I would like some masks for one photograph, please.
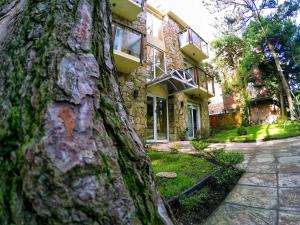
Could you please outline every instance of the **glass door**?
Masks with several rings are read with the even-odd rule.
[[[167,100],[163,98],[154,96],[147,96],[147,141],[163,141],[168,140],[168,123]]]
[[[192,105],[188,105],[188,137],[191,139],[195,138],[199,129],[199,119],[198,106]]]
[[[157,140],[166,140],[168,139],[167,134],[168,123],[167,122],[167,103],[166,99],[160,98],[161,97],[156,97],[156,118],[157,136]]]
[[[154,140],[154,116],[155,112],[154,105],[154,97],[150,96],[147,96],[147,140]]]

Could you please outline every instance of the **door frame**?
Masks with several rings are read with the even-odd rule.
[[[188,111],[190,106],[192,109],[196,109],[197,113],[197,118],[198,116],[196,123],[197,121],[197,131],[200,130],[201,130],[201,118],[200,107],[199,105],[194,103],[188,102],[187,106],[187,110],[188,116],[189,118],[189,113]],[[194,129],[193,127],[193,137],[189,137],[188,135],[188,139],[191,140],[195,138],[195,134]],[[193,126],[194,128],[194,120],[192,117]],[[190,119],[188,118],[187,118],[188,120]],[[193,112],[192,115],[193,117]]]
[[[153,126],[154,132],[154,139],[147,139],[146,142],[168,142],[169,140],[169,120],[168,103],[168,97],[164,97],[148,93],[147,92],[146,98],[148,97],[152,97],[153,99],[153,120],[154,128]],[[157,98],[161,98],[166,100],[166,104],[167,122],[167,139],[159,140],[157,138],[157,115],[156,111],[157,103]]]

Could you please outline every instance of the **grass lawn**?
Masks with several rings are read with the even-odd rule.
[[[154,172],[154,174],[161,172],[175,172],[177,175],[177,177],[173,179],[163,178],[159,177],[155,177],[157,186],[160,192],[164,197],[169,198],[175,196],[179,194],[183,191],[195,184],[214,170],[214,166],[210,163],[200,158],[196,157],[186,154],[180,153],[160,152],[151,150],[148,154],[151,160]]]
[[[299,122],[295,122],[287,121],[288,122],[266,125],[258,125],[246,128],[247,130],[247,135],[238,136],[237,133],[237,129],[222,131],[214,136],[208,139],[209,142],[248,142],[262,140],[267,140],[285,138],[300,135],[300,124]]]

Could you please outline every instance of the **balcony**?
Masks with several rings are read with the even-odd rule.
[[[141,63],[142,49],[142,34],[129,28],[122,26],[118,24],[113,24],[114,52],[114,58],[117,70],[120,72],[128,74],[132,72],[139,67]]]
[[[179,33],[179,41],[181,50],[187,55],[196,61],[200,61],[204,59],[208,58],[208,44],[195,32],[191,29],[187,29]]]
[[[181,92],[198,97],[201,96],[210,98],[214,96],[214,78],[207,74],[199,68],[195,67],[193,67],[183,70],[172,70],[170,73],[166,74],[165,73],[158,76],[153,79],[148,81],[147,85],[149,87],[157,84],[161,84],[166,86],[168,90],[169,95],[172,95]]]
[[[138,14],[141,12],[142,12],[144,4],[144,0],[110,0],[112,12],[117,15],[126,19],[130,21],[132,21],[136,19]]]
[[[192,67],[184,70],[186,74],[187,73],[190,74],[193,79],[193,80],[196,85],[196,87],[194,88],[190,88],[183,91],[187,94],[198,96],[200,95],[201,96],[213,97],[215,93],[214,84],[214,78],[207,74],[201,69],[197,67]]]

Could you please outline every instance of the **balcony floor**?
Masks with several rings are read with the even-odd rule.
[[[194,59],[194,60],[198,62],[199,61],[201,61],[208,58],[208,56],[204,53],[202,49],[198,48],[195,44],[189,43],[188,44],[181,46],[181,48],[182,52],[183,52],[187,55]]]

